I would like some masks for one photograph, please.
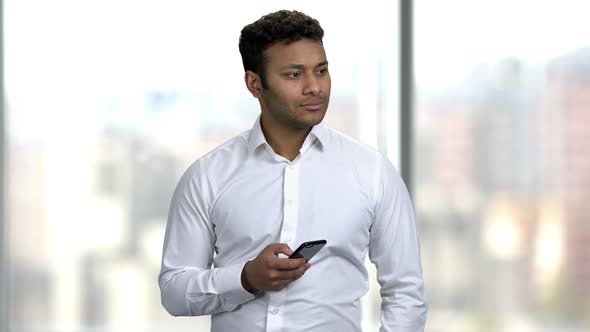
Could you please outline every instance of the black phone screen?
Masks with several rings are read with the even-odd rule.
[[[318,240],[312,241],[302,243],[293,253],[289,258],[304,258],[307,263],[320,249],[321,249],[326,245],[327,241],[325,240]]]

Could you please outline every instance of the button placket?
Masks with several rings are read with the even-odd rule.
[[[286,243],[290,246],[296,245],[292,241],[295,239],[298,220],[298,206],[297,201],[299,193],[299,170],[298,163],[290,163],[285,167],[284,176],[284,197],[285,201],[283,209],[283,226],[281,230],[281,237],[280,235],[281,242]]]
[[[298,164],[289,163],[284,170],[284,177],[283,196],[284,200],[283,211],[283,222],[280,234],[280,242],[285,243],[293,249],[294,241],[296,237],[298,218],[298,208],[297,201],[299,197],[299,168]],[[267,331],[280,331],[282,327],[283,321],[281,313],[281,308],[287,301],[287,288],[280,291],[269,293],[268,313],[267,318]]]

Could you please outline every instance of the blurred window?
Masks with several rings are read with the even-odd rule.
[[[198,157],[253,125],[260,107],[244,86],[238,39],[242,27],[271,11],[294,7],[318,19],[326,31],[324,40],[332,75],[332,97],[326,123],[386,153],[397,164],[397,6],[395,1],[356,3],[265,1],[250,2],[238,1],[150,1],[4,0],[4,41],[7,141],[4,151],[6,158],[6,228],[10,293],[8,298],[10,331],[126,330],[131,331],[209,331],[209,316],[184,319],[170,317],[161,306],[157,280],[166,217],[171,195],[182,172]],[[379,319],[379,296],[371,269],[372,278],[371,291],[363,300],[363,326],[373,331]]]
[[[416,79],[414,200],[420,223],[423,263],[430,306],[428,326],[433,331],[574,331],[589,329],[590,295],[590,40],[587,15],[590,11],[590,3],[585,1],[415,1],[415,63]]]

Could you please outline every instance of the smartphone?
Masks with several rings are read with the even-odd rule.
[[[304,258],[306,263],[321,249],[326,245],[327,241],[325,240],[318,240],[312,241],[302,243],[288,258]]]

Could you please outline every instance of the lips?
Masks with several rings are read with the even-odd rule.
[[[318,110],[322,107],[323,103],[323,101],[319,100],[315,101],[310,101],[305,103],[301,105],[305,109],[314,111]]]

